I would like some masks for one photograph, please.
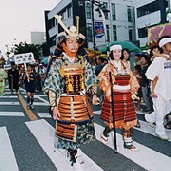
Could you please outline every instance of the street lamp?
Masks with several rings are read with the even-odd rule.
[[[93,0],[78,0],[78,2],[79,6],[83,6],[83,3],[86,1],[90,1],[91,5],[92,20],[92,26],[93,30],[92,28],[93,32],[93,49],[96,50],[95,35],[95,25],[94,10],[94,5],[98,7],[95,11],[98,11],[99,13],[99,17],[101,17],[101,15],[99,9],[100,8],[103,12],[105,14],[109,12],[108,8],[107,10],[106,7],[105,8],[104,3],[100,3],[99,1]]]
[[[95,11],[98,11],[99,13],[99,17],[101,17],[101,14],[99,9],[101,9],[103,12],[105,14],[109,12],[108,8],[107,10],[103,3],[101,4],[99,1],[91,0],[91,4],[92,14],[92,20],[93,34],[93,49],[96,50],[95,35],[95,24],[94,11],[94,5],[96,5],[98,7]]]

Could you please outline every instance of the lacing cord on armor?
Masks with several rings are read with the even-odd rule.
[[[79,94],[77,95],[85,95],[86,93],[86,91],[84,90],[82,91],[78,91]],[[69,96],[73,96],[73,94],[62,93],[61,96],[67,96],[65,95]]]
[[[80,95],[82,95],[82,97],[86,108],[86,112],[90,120],[92,119],[89,112],[86,100],[84,96],[84,94],[81,94],[83,92],[80,92]]]

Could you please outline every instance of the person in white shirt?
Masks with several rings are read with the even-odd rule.
[[[146,121],[151,123],[155,122],[156,123],[155,132],[160,139],[167,140],[170,138],[166,135],[165,129],[163,124],[165,115],[170,112],[171,108],[170,99],[171,101],[171,91],[170,87],[171,81],[171,61],[166,58],[163,57],[163,55],[169,58],[170,57],[171,49],[171,38],[167,36],[166,37],[162,37],[159,42],[159,46],[163,49],[163,53],[160,57],[154,58],[153,62],[152,63],[149,67],[146,73],[146,75],[149,80],[153,80],[157,77],[158,79],[155,86],[154,91],[154,92],[157,96],[157,98],[152,98],[154,111],[150,114],[146,114],[145,117]]]

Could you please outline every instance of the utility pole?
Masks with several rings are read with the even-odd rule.
[[[160,9],[161,23],[162,24],[166,23],[166,0],[159,0]]]

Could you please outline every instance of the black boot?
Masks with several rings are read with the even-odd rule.
[[[69,149],[68,150],[70,156],[71,166],[75,165],[73,164],[76,163],[76,157],[75,157],[77,153],[77,150]]]

